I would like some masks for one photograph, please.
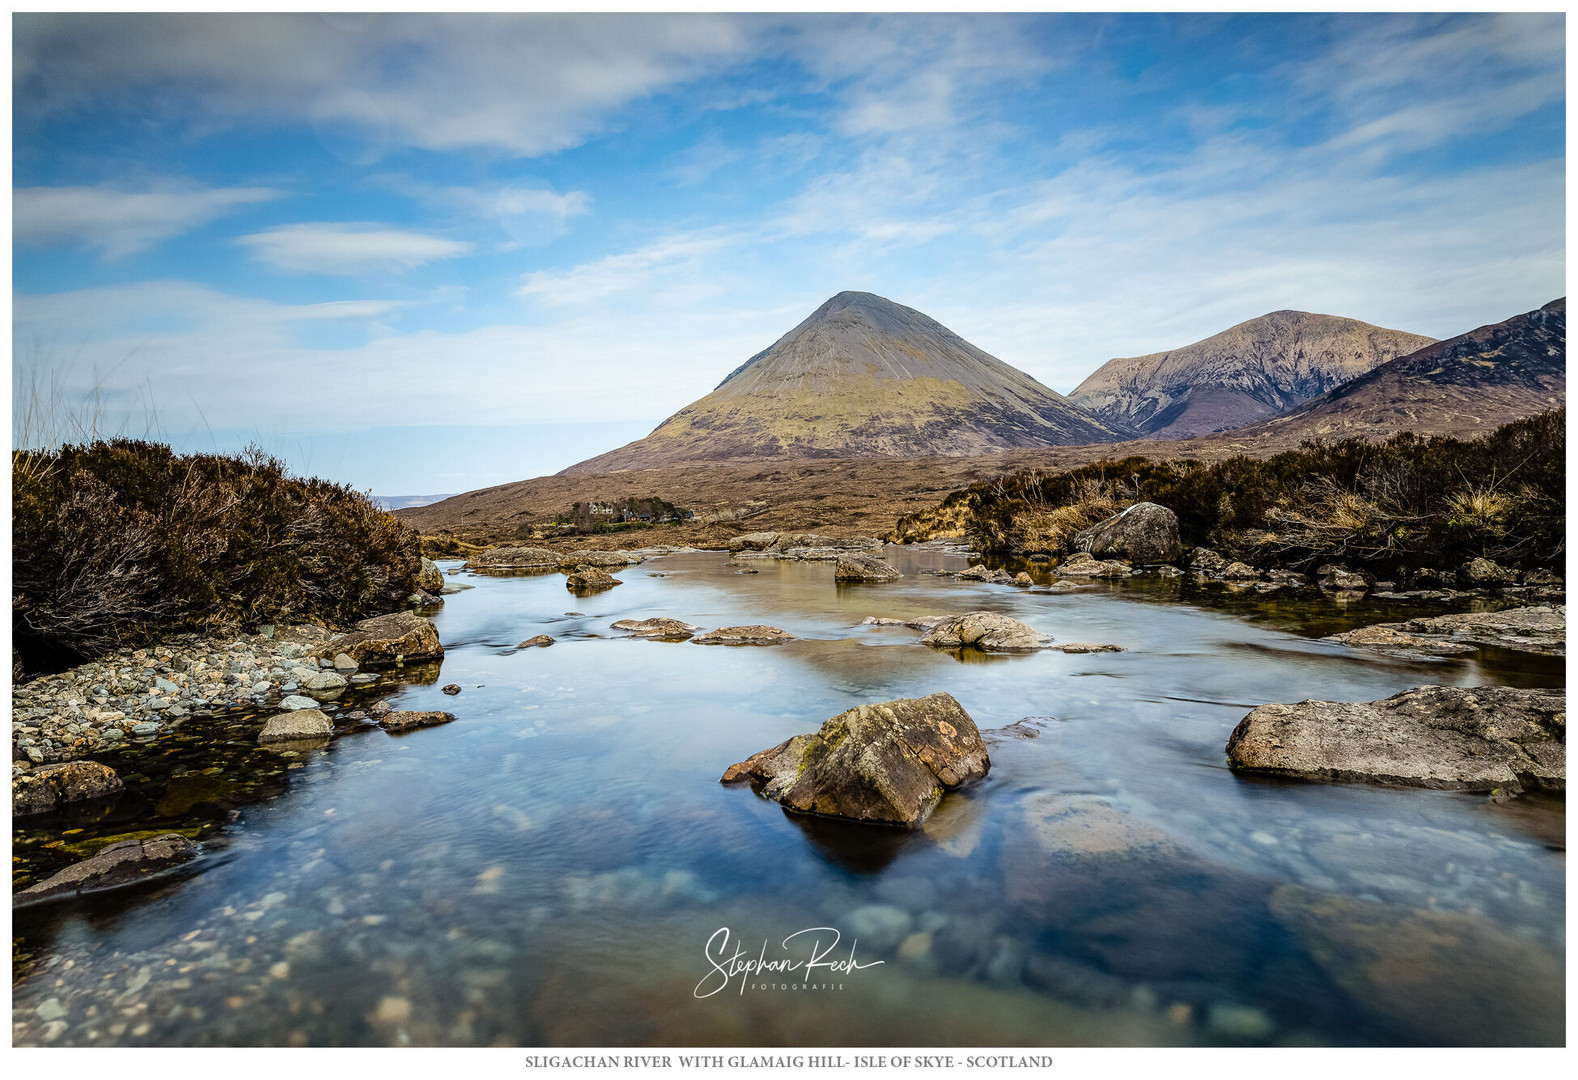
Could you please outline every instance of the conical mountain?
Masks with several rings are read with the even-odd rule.
[[[568,468],[566,473],[597,473],[699,462],[742,461],[793,457],[970,456],[1010,449],[1113,441],[1124,435],[1019,370],[982,351],[926,315],[868,292],[839,292],[793,330],[730,374],[714,391],[676,413],[645,438]]]
[[[1372,370],[1382,364],[1432,343],[1432,338],[1379,327],[1347,318],[1284,309],[1261,316],[1179,349],[1136,357],[1111,359],[1074,390],[1068,399],[1091,410],[1109,425],[1131,427],[1144,436],[1161,439],[1185,439],[1238,428],[1277,415]]]
[[[1244,436],[1277,434],[1289,438],[1380,436],[1403,432],[1464,436],[1486,432],[1518,419],[1565,405],[1565,297],[1537,309],[1436,343],[1389,362],[1281,416],[1245,430]]]

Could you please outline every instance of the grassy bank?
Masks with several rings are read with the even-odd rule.
[[[420,565],[418,534],[361,494],[340,484],[290,476],[280,461],[256,449],[240,456],[177,453],[161,443],[117,438],[51,450],[13,453],[13,637],[28,670],[59,668],[128,644],[142,644],[184,632],[224,633],[271,622],[312,621],[335,627],[395,607],[413,590]]]
[[[1074,534],[1138,501],[1152,501],[1176,512],[1185,544],[1210,547],[1253,564],[1307,569],[1334,559],[1382,572],[1423,567],[1452,567],[1479,555],[1513,567],[1560,566],[1565,547],[1565,409],[1559,409],[1521,420],[1473,440],[1402,435],[1377,443],[1355,438],[1307,444],[1262,460],[1242,455],[1211,463],[1135,457],[1104,460],[1064,471],[1023,470],[951,493],[937,507],[902,517],[888,539],[909,542],[961,534],[986,551],[1065,553]]]

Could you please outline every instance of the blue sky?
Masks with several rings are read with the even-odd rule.
[[[153,431],[184,447],[230,449],[255,441],[307,471],[387,494],[454,492],[550,472],[644,434],[842,289],[870,290],[928,313],[986,350],[1065,393],[1106,359],[1180,346],[1271,310],[1298,307],[1444,338],[1534,308],[1564,293],[1564,19],[1562,15],[431,16],[16,15],[13,26],[13,399],[20,415],[36,389],[82,413],[95,392],[103,430]]]

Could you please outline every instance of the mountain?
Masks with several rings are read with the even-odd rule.
[[[1015,448],[1110,442],[1125,435],[1022,372],[980,350],[924,314],[867,292],[840,292],[766,350],[749,359],[708,394],[667,419],[647,437],[565,469],[566,473],[598,473],[699,462],[743,461],[795,457],[968,456]]]
[[[437,494],[435,495],[396,496],[372,496],[373,501],[383,509],[389,511],[426,506],[454,497],[452,494]]]
[[[1389,362],[1273,420],[1234,433],[1245,437],[1274,434],[1299,438],[1390,434],[1408,430],[1420,434],[1469,435],[1491,430],[1506,423],[1565,404],[1565,297],[1538,309],[1423,348]]]
[[[1263,315],[1183,348],[1137,357],[1111,359],[1077,387],[1067,399],[1092,411],[1110,426],[1130,429],[1153,439],[1187,439],[1238,428],[1286,411],[1398,357],[1432,343],[1434,339],[1333,316],[1286,310]]]

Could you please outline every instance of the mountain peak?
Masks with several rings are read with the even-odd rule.
[[[794,457],[967,456],[1005,449],[1112,441],[1120,435],[1023,372],[982,351],[923,313],[872,293],[846,290],[830,298],[769,348],[745,361],[709,394],[668,419],[644,439],[565,470],[586,473],[707,461]]]

